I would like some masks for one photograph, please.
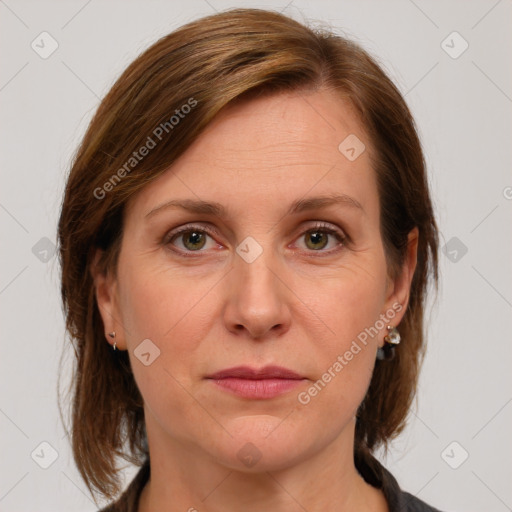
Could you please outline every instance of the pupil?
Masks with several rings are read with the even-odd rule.
[[[313,245],[317,245],[322,243],[322,237],[324,237],[324,233],[323,233],[319,231],[315,232],[309,233],[313,243]]]
[[[193,246],[199,244],[200,244],[202,234],[197,232],[190,232],[189,237],[188,235],[189,243],[189,244]]]

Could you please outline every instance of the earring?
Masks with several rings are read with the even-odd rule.
[[[116,334],[114,330],[113,332],[109,332],[108,335],[110,338],[115,339]],[[113,347],[114,352],[116,350],[117,350],[116,346],[116,342],[114,342]]]
[[[395,346],[399,344],[401,340],[401,337],[397,328],[389,325],[387,326],[388,334],[384,338],[385,343],[383,347],[379,347],[377,351],[377,360],[386,360],[388,361],[393,359],[395,355]]]

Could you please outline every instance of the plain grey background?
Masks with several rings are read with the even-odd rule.
[[[445,511],[512,511],[511,465],[512,381],[511,371],[512,289],[512,177],[511,173],[512,39],[510,1],[314,1],[221,2],[216,0],[160,1],[69,1],[65,2],[0,0],[0,44],[1,168],[0,219],[2,246],[0,283],[1,333],[0,441],[1,445],[0,511],[97,511],[76,469],[57,409],[57,379],[65,335],[59,295],[59,268],[54,249],[59,208],[69,162],[97,106],[120,73],[141,52],[161,36],[193,19],[232,7],[268,7],[285,13],[300,21],[322,22],[356,41],[376,56],[403,92],[416,118],[427,159],[434,203],[441,233],[441,286],[436,307],[427,309],[429,345],[421,376],[417,403],[406,431],[394,442],[388,455],[379,454],[404,489]],[[72,358],[67,353],[61,387],[67,385]],[[136,468],[126,468],[126,483],[133,477]]]

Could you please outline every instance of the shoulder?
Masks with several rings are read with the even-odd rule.
[[[415,496],[407,492],[401,490],[397,481],[391,473],[376,459],[371,455],[367,453],[361,457],[356,457],[356,466],[359,472],[368,483],[382,490],[385,496],[389,508],[389,512],[441,512],[441,511],[427,504]]]
[[[387,469],[383,467],[382,476],[382,488],[388,502],[389,508],[389,512],[441,512],[441,511],[424,502],[415,496],[407,492],[401,490],[395,478]]]
[[[441,511],[426,503],[415,496],[407,492],[401,490],[395,478],[387,469],[383,467],[382,476],[382,488],[388,502],[389,512],[441,512]]]
[[[431,506],[422,501],[415,496],[410,494],[406,492],[401,492],[401,500],[404,508],[399,509],[408,512],[442,512],[437,509]]]

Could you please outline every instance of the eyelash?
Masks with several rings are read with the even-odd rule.
[[[331,255],[341,250],[349,239],[347,235],[345,235],[337,229],[333,229],[330,224],[327,224],[323,222],[317,222],[316,224],[302,232],[301,237],[309,233],[322,232],[335,237],[339,242],[340,246],[336,248],[326,251],[322,249],[316,251],[312,250],[306,251],[316,254]],[[178,229],[166,235],[162,242],[165,246],[172,245],[173,241],[183,234],[194,231],[194,232],[205,233],[211,237],[214,238],[217,233],[212,229],[207,226],[191,225],[189,224]],[[206,252],[202,250],[194,251],[184,251],[181,249],[170,249],[184,257],[198,257],[198,255],[194,255],[194,253]]]

